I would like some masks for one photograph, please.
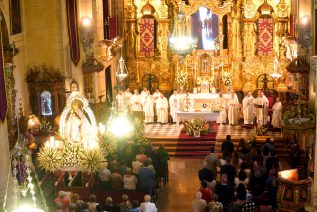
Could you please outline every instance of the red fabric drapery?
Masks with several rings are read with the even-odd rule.
[[[80,57],[79,37],[78,28],[78,22],[77,7],[76,0],[66,0],[67,17],[68,29],[69,40],[71,52],[71,58],[75,65],[77,65],[79,61]]]

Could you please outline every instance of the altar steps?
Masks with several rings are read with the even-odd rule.
[[[168,151],[169,155],[169,156],[176,157],[174,156],[181,157],[203,157],[209,154],[211,146],[215,146],[216,142],[215,140],[213,141],[169,141],[163,140],[165,141],[154,140],[150,139],[152,140],[152,145],[157,147],[164,144],[164,148]]]
[[[157,147],[164,144],[164,148],[168,151],[170,157],[195,157],[202,158],[210,153],[210,147],[213,146],[215,150],[215,154],[217,154],[220,158],[222,155],[221,148],[222,144],[222,140],[212,141],[179,141],[171,139],[167,140],[166,139],[162,140],[155,138],[157,139],[150,139],[153,146]],[[282,158],[288,158],[288,153],[286,150],[286,144],[280,140],[276,140],[273,142],[276,155]],[[237,139],[233,141],[236,150],[239,140]],[[257,145],[260,147],[265,143],[263,142],[257,142]]]

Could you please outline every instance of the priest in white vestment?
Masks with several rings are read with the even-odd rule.
[[[143,102],[143,110],[145,115],[145,119],[144,121],[145,123],[149,123],[154,122],[154,106],[153,97],[151,96],[149,90],[147,93],[147,96],[144,97]]]
[[[169,101],[170,110],[170,114],[173,120],[173,122],[175,122],[176,114],[178,107],[178,97],[176,89],[175,91],[174,89],[174,93],[170,96]]]
[[[237,96],[235,92],[233,91],[231,91],[230,98],[228,100],[228,105],[229,109],[228,110],[228,120],[230,125],[233,125],[238,124],[239,116],[239,101]]]
[[[282,114],[282,104],[279,98],[276,98],[276,102],[273,106],[272,108],[273,112],[272,119],[272,126],[275,128],[281,128]]]
[[[116,96],[116,101],[117,111],[121,112],[124,111],[124,104],[125,106],[124,101],[124,95],[122,91],[123,90],[118,90],[118,92]]]
[[[130,100],[132,96],[132,93],[131,93],[129,88],[128,87],[124,93],[124,98],[125,104],[127,105],[129,112],[131,109]]]
[[[243,108],[243,110],[244,124],[248,125],[252,125],[254,120],[254,112],[255,114],[254,105],[254,98],[251,93],[252,92],[248,92],[248,93],[244,98],[242,102]]]
[[[219,96],[217,100],[219,105],[221,109],[217,122],[217,123],[222,124],[226,124],[227,122],[227,111],[228,107],[227,103],[227,99],[224,97],[222,91],[221,93],[220,91]]]
[[[142,92],[141,93],[142,101],[145,97],[146,95],[147,97],[147,91],[148,91],[146,87],[144,87]]]
[[[135,93],[131,96],[130,103],[132,112],[133,111],[142,111],[142,100],[141,95],[137,92],[139,91],[135,89],[134,92]]]
[[[153,94],[152,97],[153,95],[154,102],[156,102],[156,100],[160,97],[161,93],[158,88],[157,88]]]
[[[267,115],[269,103],[268,99],[266,97],[263,92],[259,92],[258,97],[255,99],[254,104],[256,108],[256,111],[257,123],[261,125],[266,125],[267,123]]]
[[[165,98],[163,94],[161,94],[160,98],[157,99],[156,106],[157,118],[157,122],[164,123],[168,123],[168,102],[166,96]]]

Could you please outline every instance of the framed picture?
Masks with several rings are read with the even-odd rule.
[[[9,0],[10,5],[10,13],[11,31],[11,35],[13,35],[18,34],[22,32],[22,28],[21,11],[21,7],[20,0]]]

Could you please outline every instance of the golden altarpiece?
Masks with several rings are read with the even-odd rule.
[[[158,84],[160,90],[167,91],[178,88],[177,79],[177,73],[184,72],[187,80],[183,87],[192,91],[194,87],[198,87],[198,92],[208,92],[213,89],[217,92],[222,91],[226,92],[229,88],[244,92],[253,91],[263,88],[262,78],[264,73],[269,79],[268,87],[278,92],[286,92],[288,86],[295,84],[294,78],[287,73],[286,68],[290,61],[286,56],[286,50],[292,51],[285,41],[289,34],[291,26],[290,19],[290,0],[273,1],[261,0],[242,0],[235,1],[229,0],[223,1],[211,0],[189,0],[185,2],[174,0],[125,0],[124,20],[125,24],[125,35],[124,39],[126,60],[129,76],[129,88],[149,87],[152,91]],[[201,8],[205,8],[212,20],[208,22],[201,21],[202,24],[212,24],[213,42],[210,48],[197,48],[180,63],[177,55],[173,54],[169,47],[169,37],[172,33],[174,24],[180,8],[185,15],[192,34],[197,24],[193,18],[195,14],[201,17]],[[144,19],[153,19],[151,33],[144,33]],[[152,53],[141,46],[152,41]],[[279,78],[274,79],[270,77],[273,71],[279,72]],[[275,65],[278,60],[278,69]]]

